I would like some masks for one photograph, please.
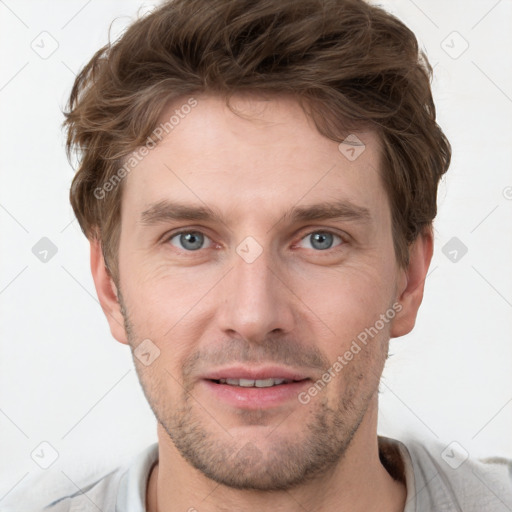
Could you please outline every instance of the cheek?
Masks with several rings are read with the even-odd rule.
[[[328,335],[329,345],[339,349],[348,343],[366,328],[372,326],[379,317],[386,312],[390,305],[393,298],[392,271],[378,265],[375,261],[357,265],[347,265],[336,269],[302,269],[300,280],[296,280],[295,287],[297,295],[312,311],[311,319],[320,320]]]
[[[142,259],[138,261],[127,258],[124,264],[126,269],[131,269],[129,274],[125,272],[122,287],[123,298],[134,330],[135,344],[147,338],[157,345],[167,369],[175,376],[181,375],[180,362],[196,349],[202,333],[212,318],[212,310],[207,310],[208,294],[219,280],[219,271],[211,268],[207,271],[198,267],[192,269],[166,265],[152,266]]]
[[[173,411],[175,412],[179,402],[178,398],[183,392],[184,386],[179,370],[172,367],[166,358],[166,354],[163,351],[160,356],[156,359],[148,366],[142,364],[136,360],[136,370],[145,395],[152,409],[160,420],[171,417]]]
[[[205,273],[205,267],[197,266],[192,268],[160,262],[161,258],[156,259],[143,255],[134,254],[123,261],[124,276],[122,280],[123,288],[123,296],[133,304],[131,311],[135,312],[140,320],[148,319],[156,330],[171,328],[180,318],[185,317],[212,287],[218,277],[214,268]]]

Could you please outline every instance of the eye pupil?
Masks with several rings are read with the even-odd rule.
[[[324,250],[328,249],[332,246],[333,242],[333,235],[329,233],[318,232],[311,235],[311,244],[315,249]]]
[[[180,242],[183,247],[189,250],[197,250],[201,248],[203,244],[204,240],[204,236],[200,233],[190,232],[192,233],[180,234]]]

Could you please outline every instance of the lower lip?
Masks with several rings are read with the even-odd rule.
[[[224,402],[236,407],[246,409],[260,409],[274,407],[285,403],[291,400],[298,400],[298,395],[304,388],[308,386],[310,381],[306,380],[264,388],[251,387],[249,388],[224,384],[219,384],[210,380],[202,380],[201,383],[205,386],[207,391]]]

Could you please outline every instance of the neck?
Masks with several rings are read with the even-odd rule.
[[[197,511],[204,512],[216,512],[234,510],[249,512],[271,509],[281,512],[296,512],[297,508],[322,512],[340,510],[353,512],[368,511],[391,512],[403,512],[406,498],[406,488],[404,483],[393,479],[381,463],[376,428],[376,408],[370,408],[341,460],[326,474],[292,489],[281,491],[262,491],[233,489],[219,484],[208,478],[183,459],[162,427],[158,425],[159,449],[159,461],[150,474],[147,491],[147,512]]]

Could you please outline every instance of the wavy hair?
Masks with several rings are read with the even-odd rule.
[[[157,10],[133,23],[120,39],[101,48],[77,76],[70,95],[64,125],[67,130],[67,153],[78,153],[78,169],[71,186],[70,197],[75,214],[86,237],[100,239],[107,266],[115,279],[120,231],[120,217],[123,183],[99,200],[93,191],[113,177],[130,153],[142,145],[155,128],[164,106],[171,100],[187,95],[213,93],[224,96],[229,107],[229,97],[240,92],[292,94],[312,118],[319,132],[332,140],[342,141],[348,132],[364,125],[376,130],[382,143],[383,167],[380,171],[390,203],[396,259],[402,267],[408,264],[409,246],[424,229],[430,227],[436,214],[438,182],[448,168],[451,155],[450,144],[438,125],[430,85],[432,70],[413,33],[398,19],[380,8],[359,0],[171,0],[162,4]]]

